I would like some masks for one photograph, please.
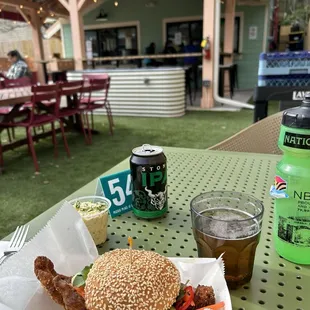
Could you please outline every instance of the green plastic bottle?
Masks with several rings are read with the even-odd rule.
[[[271,188],[271,195],[276,198],[275,204],[274,221],[274,233],[275,249],[279,255],[288,260],[298,264],[310,264],[310,93],[306,93],[305,99],[300,107],[294,108],[284,111],[278,144],[284,154],[282,160],[278,163],[274,185]]]

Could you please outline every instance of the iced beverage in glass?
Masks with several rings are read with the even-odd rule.
[[[262,203],[254,197],[243,193],[219,191],[215,192],[204,193],[194,198],[191,203],[191,211],[193,231],[197,245],[199,257],[206,257],[217,258],[224,253],[223,257],[225,265],[225,278],[230,289],[235,289],[250,281],[252,276],[256,248],[259,242],[263,216],[264,208]]]

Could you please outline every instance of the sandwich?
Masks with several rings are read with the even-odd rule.
[[[200,285],[195,289],[187,284],[181,284],[180,273],[174,264],[164,256],[151,251],[124,249],[118,249],[106,253],[98,258],[92,265],[85,267],[82,271],[71,277],[59,274],[55,271],[53,263],[46,257],[37,257],[34,263],[34,273],[52,299],[66,310],[169,310],[220,309],[224,309],[224,303],[215,304],[215,295],[212,287]]]
[[[34,270],[37,277],[48,293],[52,297],[54,301],[61,305],[67,310],[96,310],[100,309],[105,310],[119,310],[123,309],[142,310],[146,309],[163,310],[170,309],[175,302],[180,290],[180,275],[178,270],[170,260],[154,252],[125,249],[118,249],[106,253],[98,258],[94,263],[92,267],[87,273],[87,278],[85,282],[85,286],[74,286],[74,282],[78,282],[79,276],[72,278],[57,274],[51,261],[45,257],[37,257],[34,264]]]

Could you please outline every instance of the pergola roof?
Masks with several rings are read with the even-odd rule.
[[[2,11],[7,12],[14,12],[19,14],[24,17],[24,20],[27,19],[29,20],[29,10],[35,10],[41,17],[45,18],[48,16],[68,16],[68,12],[58,0],[36,0],[35,2],[30,0],[0,0],[0,5],[2,5]]]
[[[70,9],[69,0],[8,0],[0,0],[0,18],[13,20],[14,21],[30,21],[30,12],[35,10],[40,17],[42,21],[46,18],[51,16],[68,18]],[[79,0],[78,2],[79,10],[83,12],[94,8],[102,3],[104,1],[84,0]]]

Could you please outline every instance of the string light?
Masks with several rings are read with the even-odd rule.
[[[116,8],[119,4],[116,0],[114,3],[114,4]]]
[[[51,17],[54,17],[54,13],[51,13]]]
[[[40,11],[43,11],[43,9],[44,8],[40,7]]]
[[[20,5],[20,9],[23,9],[23,5]]]
[[[97,4],[97,0],[93,0],[95,4],[96,2]]]
[[[2,12],[2,9],[0,9],[0,12]]]
[[[39,10],[38,9],[37,14],[40,14],[42,12]]]

